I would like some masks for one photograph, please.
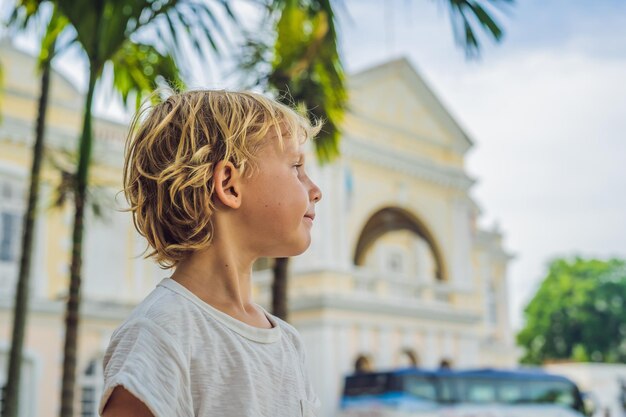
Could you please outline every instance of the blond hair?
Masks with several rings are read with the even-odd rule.
[[[282,147],[284,138],[302,141],[315,136],[321,127],[319,122],[312,124],[289,107],[256,93],[201,90],[174,94],[158,104],[146,107],[133,118],[126,146],[124,169],[124,191],[136,230],[146,238],[152,249],[144,258],[153,258],[165,269],[174,267],[191,253],[208,247],[214,235],[212,221],[216,207],[212,197],[214,192],[213,170],[219,161],[230,161],[243,173],[251,174],[257,152],[271,138],[276,138]]]

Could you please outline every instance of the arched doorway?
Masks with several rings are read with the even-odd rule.
[[[408,231],[418,237],[424,242],[432,255],[434,266],[434,276],[436,280],[441,281],[447,280],[447,273],[441,251],[433,235],[427,226],[416,216],[404,209],[396,207],[387,207],[378,211],[371,216],[364,226],[357,241],[353,259],[354,264],[358,266],[363,266],[369,249],[383,236],[394,232],[403,231]],[[395,262],[392,257],[389,262]]]

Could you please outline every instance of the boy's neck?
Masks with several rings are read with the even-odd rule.
[[[272,327],[268,320],[252,300],[251,275],[254,258],[244,259],[240,250],[233,245],[215,238],[209,249],[195,252],[188,258],[180,262],[171,278],[188,289],[202,300],[213,307],[242,321],[257,327]]]

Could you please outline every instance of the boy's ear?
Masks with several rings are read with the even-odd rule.
[[[231,161],[219,161],[214,170],[214,182],[215,186],[214,191],[216,198],[225,206],[235,209],[239,208],[241,204],[241,176],[239,171]]]

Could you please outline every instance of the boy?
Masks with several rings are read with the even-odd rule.
[[[137,416],[172,417],[282,417],[315,416],[320,403],[308,380],[301,339],[293,327],[263,310],[251,298],[251,272],[254,261],[261,257],[286,257],[301,254],[309,245],[315,205],[321,198],[321,191],[304,172],[303,142],[317,133],[321,126],[312,124],[289,108],[257,94],[216,91],[193,91],[171,96],[150,110],[142,122],[136,115],[127,145],[124,169],[124,189],[136,229],[148,240],[152,250],[147,256],[155,258],[164,268],[176,268],[170,278],[165,278],[113,334],[104,359],[105,385],[99,412],[106,417]]]

